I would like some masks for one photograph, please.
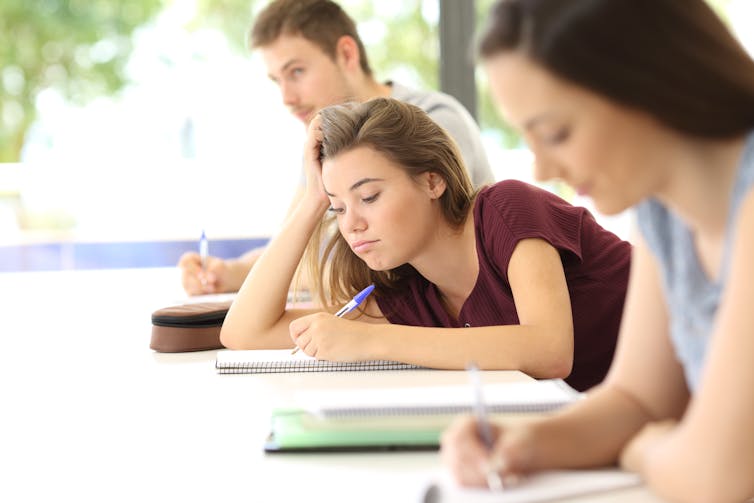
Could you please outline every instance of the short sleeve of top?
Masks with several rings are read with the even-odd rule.
[[[508,265],[518,243],[523,239],[536,238],[545,240],[559,251],[568,285],[574,322],[574,364],[572,374],[565,380],[578,389],[586,389],[601,381],[610,365],[614,351],[627,284],[630,258],[630,245],[600,226],[586,209],[573,206],[553,194],[529,184],[513,180],[508,180],[486,187],[478,194],[473,212],[479,262],[479,273],[475,287],[459,313],[459,319],[453,319],[444,308],[437,288],[417,274],[400,294],[386,298],[376,297],[380,308],[391,323],[418,326],[451,327],[509,325],[520,323],[508,278]]]

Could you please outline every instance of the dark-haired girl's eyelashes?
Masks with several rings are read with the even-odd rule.
[[[545,135],[543,137],[544,142],[550,145],[557,145],[566,141],[569,137],[571,132],[570,128],[566,127],[562,127],[557,130],[553,133]]]

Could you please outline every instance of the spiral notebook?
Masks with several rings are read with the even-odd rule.
[[[467,386],[457,385],[453,386],[434,386],[348,390],[305,390],[297,393],[297,402],[305,409],[317,415],[327,418],[454,415],[473,412],[473,395]],[[549,379],[520,382],[492,383],[485,384],[483,389],[487,412],[493,414],[514,414],[551,412],[580,399],[584,396],[560,379]]]
[[[219,350],[216,357],[216,368],[219,374],[248,374],[271,373],[361,371],[396,370],[406,370],[423,368],[418,366],[404,363],[380,360],[375,360],[352,362],[337,362],[315,359],[300,351],[295,354],[291,354],[291,349],[284,349],[280,350]]]

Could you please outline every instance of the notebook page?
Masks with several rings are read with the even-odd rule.
[[[428,503],[529,503],[544,502],[632,487],[641,484],[638,475],[614,469],[602,469],[600,470],[557,470],[541,472],[524,477],[516,485],[508,485],[503,492],[492,492],[486,489],[464,488],[457,485],[446,475],[439,477],[438,481],[429,484],[421,501]]]

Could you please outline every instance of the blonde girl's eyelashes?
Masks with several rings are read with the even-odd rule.
[[[380,192],[378,192],[374,194],[373,195],[362,198],[362,202],[369,204],[377,200],[380,195]]]
[[[361,198],[361,201],[366,204],[370,204],[377,200],[380,195],[380,192],[375,193],[375,194]],[[342,214],[345,212],[345,208],[341,207],[336,207],[332,205],[327,209],[328,212],[336,214]]]

